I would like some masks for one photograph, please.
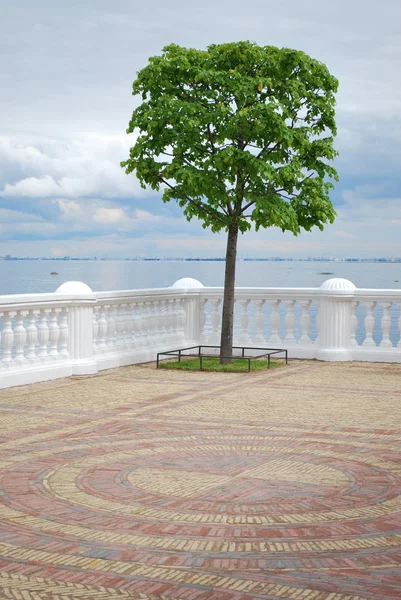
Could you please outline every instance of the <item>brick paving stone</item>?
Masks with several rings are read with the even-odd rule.
[[[91,598],[145,600],[254,600],[259,599],[338,600],[401,599],[401,370],[398,365],[352,363],[342,364],[294,361],[286,368],[249,374],[157,372],[152,365],[125,367],[92,377],[72,378],[0,391],[0,597],[43,600]]]

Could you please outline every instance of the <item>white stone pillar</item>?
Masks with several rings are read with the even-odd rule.
[[[92,374],[97,372],[97,361],[94,355],[93,340],[93,308],[97,301],[95,296],[90,287],[81,282],[71,281],[63,284],[56,290],[56,294],[67,296],[70,302],[68,316],[68,352],[72,367],[72,374]]]
[[[202,283],[195,279],[189,278],[182,278],[174,283],[171,287],[175,289],[181,289],[187,292],[184,303],[184,337],[185,335],[184,345],[191,344],[200,344],[201,328],[201,320],[202,320],[200,299],[199,294],[200,289],[204,287]]]
[[[318,299],[319,313],[319,339],[316,357],[319,360],[332,361],[345,361],[352,360],[352,350],[351,341],[353,304],[354,300],[355,285],[348,280],[339,278],[334,278],[326,281],[321,285]]]

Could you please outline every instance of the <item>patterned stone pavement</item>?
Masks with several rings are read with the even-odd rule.
[[[287,367],[251,374],[186,373],[158,371],[147,365],[113,370],[95,377],[62,380],[0,391],[0,598],[43,600],[106,599],[232,600],[271,599],[324,600],[401,599],[401,367],[397,365],[337,364],[294,361]]]

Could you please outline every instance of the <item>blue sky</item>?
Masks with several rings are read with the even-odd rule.
[[[337,109],[338,134],[336,146],[340,153],[336,166],[342,179],[331,196],[339,214],[335,223],[321,232],[305,233],[296,238],[275,229],[247,233],[239,242],[239,254],[245,256],[401,256],[401,80],[398,73],[401,65],[401,3],[397,0],[358,0],[333,2],[285,0],[203,0],[202,4],[183,0],[141,2],[129,0],[70,2],[39,0],[6,1],[5,17],[0,24],[1,67],[0,126],[0,254],[43,256],[224,256],[225,236],[204,231],[198,222],[187,223],[176,206],[163,204],[158,193],[142,190],[134,176],[126,176],[119,166],[134,139],[124,133],[136,100],[131,96],[131,82],[150,56],[160,53],[162,47],[170,43],[202,48],[209,44],[250,39],[256,43],[298,48],[325,63],[340,82]]]

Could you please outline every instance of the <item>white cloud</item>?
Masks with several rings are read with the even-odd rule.
[[[127,216],[122,208],[106,208],[102,207],[97,209],[93,217],[94,221],[98,223],[105,224],[117,224],[128,220]]]
[[[83,211],[81,206],[77,202],[70,200],[65,200],[59,199],[55,201],[63,214],[62,218],[69,220],[74,220],[78,219],[83,216]]]
[[[39,138],[27,140],[23,137],[0,137],[0,161],[10,169],[0,169],[0,186],[3,178],[4,186],[0,194],[4,197],[63,198],[102,197],[106,198],[127,197],[144,197],[155,193],[141,189],[135,175],[127,176],[120,166],[120,162],[127,158],[130,145],[135,143],[135,138],[124,135],[95,135],[81,134],[74,139],[44,139]]]
[[[160,221],[161,217],[158,215],[154,215],[145,210],[137,209],[136,209],[135,213],[136,219],[140,220],[141,221]]]

